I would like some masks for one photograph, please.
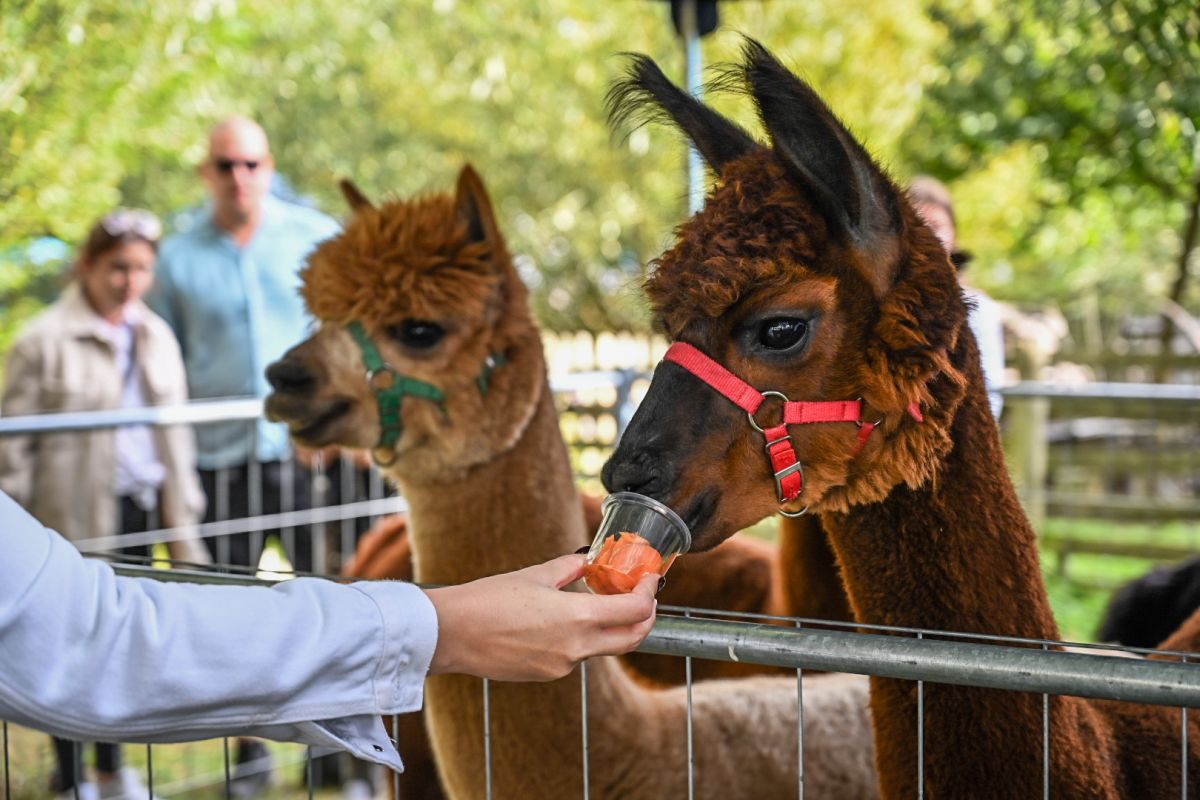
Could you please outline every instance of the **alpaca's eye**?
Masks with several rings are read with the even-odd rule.
[[[433,322],[421,320],[407,320],[400,324],[391,326],[387,330],[389,335],[405,346],[416,349],[430,349],[441,341],[445,332],[442,327]]]
[[[794,346],[803,340],[808,330],[807,320],[795,318],[772,318],[761,323],[758,332],[759,343],[766,348],[773,350],[785,350]]]

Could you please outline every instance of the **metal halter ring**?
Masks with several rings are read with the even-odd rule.
[[[761,393],[764,398],[771,397],[776,397],[782,400],[785,404],[789,402],[787,396],[780,392],[776,391],[765,391]],[[747,416],[750,424],[757,432],[764,433],[764,429],[758,425],[753,414],[747,411]]]
[[[798,511],[794,512],[786,511],[781,505],[778,510],[778,513],[785,517],[794,518],[798,518],[807,514],[809,510],[809,506],[806,505]]]
[[[881,415],[879,419],[872,424],[874,428],[880,426],[886,418],[886,415]],[[863,424],[867,424],[864,420],[860,419],[854,422],[857,428],[862,428]],[[866,403],[861,396],[857,400],[860,404],[861,409]]]
[[[378,368],[366,371],[366,378],[369,388],[373,391],[384,391],[392,389],[398,381],[398,374],[395,369],[385,362],[383,365]]]

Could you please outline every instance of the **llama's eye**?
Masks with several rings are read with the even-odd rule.
[[[785,350],[791,348],[803,340],[808,330],[807,320],[795,318],[773,318],[763,321],[760,325],[758,331],[758,340],[761,345],[772,350]]]
[[[402,323],[388,327],[387,332],[390,336],[405,346],[416,349],[430,349],[441,341],[445,333],[444,329],[436,323],[422,320],[407,320]]]

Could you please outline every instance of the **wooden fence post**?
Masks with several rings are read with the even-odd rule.
[[[1020,499],[1035,530],[1040,531],[1046,515],[1046,482],[1048,467],[1048,429],[1050,402],[1048,398],[1008,397],[1005,402],[1009,404],[1008,423],[1005,433],[1005,448],[1012,477]],[[1016,342],[1015,361],[1022,380],[1037,380],[1050,355],[1034,341],[1022,339]]]

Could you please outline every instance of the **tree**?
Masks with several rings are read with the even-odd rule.
[[[949,178],[987,176],[989,187],[975,186],[978,207],[990,202],[995,211],[975,211],[977,225],[963,224],[968,236],[987,231],[1007,249],[1021,279],[1007,287],[1016,297],[1056,296],[1068,305],[1081,294],[1107,292],[1106,302],[1128,312],[1131,298],[1167,297],[1178,303],[1187,299],[1188,268],[1196,249],[1200,191],[1200,13],[1194,3],[1153,0],[1013,0],[1003,3],[976,2],[967,8],[940,2],[931,15],[947,31],[938,59],[943,65],[927,90],[919,119],[908,137],[907,156],[924,168]],[[1006,258],[1002,251],[992,250],[992,261]]]
[[[657,128],[613,136],[603,113],[604,92],[621,67],[620,51],[646,51],[676,77],[682,77],[683,50],[670,25],[667,4],[645,1],[604,5],[578,0],[497,0],[487,3],[314,0],[280,7],[227,0],[169,0],[144,6],[104,0],[81,4],[32,0],[19,11],[1,15],[0,74],[15,77],[0,82],[0,142],[0,248],[47,232],[74,243],[97,215],[119,203],[169,212],[203,201],[193,168],[203,156],[207,125],[224,114],[241,113],[260,119],[270,134],[280,172],[302,193],[333,214],[342,213],[335,180],[352,176],[372,197],[445,189],[463,162],[471,161],[485,178],[543,325],[560,329],[638,328],[647,321],[638,284],[643,264],[658,254],[685,212],[684,144],[673,131]],[[744,32],[762,41],[805,72],[882,155],[890,158],[914,113],[934,36],[917,0],[847,9],[832,0],[801,4],[723,3],[723,27],[703,44],[709,62],[735,58]],[[714,102],[756,128],[739,98],[716,98]]]

